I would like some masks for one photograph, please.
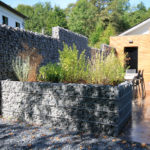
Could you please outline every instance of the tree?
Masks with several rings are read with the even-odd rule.
[[[103,34],[104,30],[104,26],[102,22],[101,21],[101,20],[97,22],[95,31],[91,33],[89,40],[90,40],[90,45],[92,45],[92,46],[96,44],[99,40],[100,38]]]
[[[108,43],[110,35],[114,35],[124,31],[141,22],[150,17],[150,9],[147,10],[143,2],[139,3],[133,10],[130,6],[129,0],[77,0],[77,2],[73,4],[73,3],[69,4],[67,8],[64,10],[56,6],[52,8],[50,3],[38,3],[32,6],[23,5],[19,5],[16,9],[25,15],[29,18],[25,22],[25,29],[31,30],[35,32],[41,32],[43,28],[45,34],[51,35],[52,27],[56,26],[60,26],[66,28],[68,28],[73,31],[84,35],[89,37],[90,45],[94,46],[99,47],[101,43]]]
[[[127,22],[125,14],[127,13],[129,8],[129,4],[128,0],[93,0],[94,1],[97,3],[104,2],[105,5],[102,10],[98,12],[99,20],[96,25],[95,31],[90,35],[90,45],[95,46],[99,48],[102,43],[108,44],[109,43],[109,39],[111,35],[114,35],[129,28],[128,22]]]
[[[67,26],[67,24],[66,18],[65,11],[59,7],[55,6],[53,12],[54,15],[56,20],[57,25],[65,28],[69,28]]]
[[[138,10],[146,11],[146,8],[143,2],[142,2],[138,4],[137,7]]]
[[[94,46],[94,47],[100,48],[101,44],[109,44],[109,40],[110,36],[112,36],[116,35],[116,31],[114,27],[110,24],[109,24],[102,34],[100,36],[98,41]]]
[[[109,5],[110,5],[110,3],[114,0],[89,0],[96,8],[97,6],[98,13],[99,13],[103,10]]]
[[[95,25],[96,21],[95,17],[96,13],[96,9],[91,3],[86,0],[79,0],[73,8],[70,14],[69,15],[68,23],[69,29],[73,31],[84,35],[89,37],[90,33],[93,32]]]
[[[52,8],[50,3],[46,2],[47,3],[36,3],[36,4],[32,6],[24,5],[18,5],[16,9],[28,17],[28,18],[25,22],[25,29],[32,30],[32,31],[41,33],[43,29],[45,34],[51,35],[52,29],[52,27],[56,26],[60,26],[66,28],[67,28],[67,23],[66,16],[64,10],[56,6],[53,8]]]
[[[75,6],[75,4],[74,3],[70,3],[65,10],[65,13],[67,17],[68,18],[72,11],[72,10]]]
[[[44,29],[46,34],[49,34],[50,35],[52,31],[52,27],[58,26],[66,28],[68,28],[67,25],[66,14],[65,16],[64,10],[60,9],[59,7],[55,6],[52,10],[52,12],[49,12],[49,13],[45,19],[46,25]]]
[[[134,26],[135,26],[135,25],[140,23],[148,18],[149,18],[150,13],[148,9],[147,11],[145,6],[142,2],[138,4],[134,9],[134,11],[132,8],[132,11],[127,13],[126,14],[126,20],[128,23],[130,28]]]
[[[128,11],[129,5],[129,0],[114,0],[105,8],[106,9],[102,11],[100,15],[100,17],[103,23],[104,21],[106,27],[110,22],[114,28],[115,28],[118,33],[122,31],[123,31],[128,28],[128,26],[126,22],[126,20],[124,20],[124,14]]]
[[[34,14],[34,10],[32,6],[24,5],[18,5],[16,9],[20,12],[28,17],[29,18],[25,20],[25,29],[32,30],[33,29],[33,25],[34,23],[33,19],[32,19]]]

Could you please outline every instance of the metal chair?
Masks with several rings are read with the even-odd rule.
[[[137,98],[138,94],[138,91],[140,96],[141,96],[140,82],[140,78],[141,70],[139,70],[138,73],[137,77],[136,75],[132,82],[133,84],[133,88],[134,96],[133,94],[134,98]]]
[[[134,78],[133,83],[133,91],[137,93],[134,93],[134,97],[137,98],[138,94],[139,91],[139,96],[143,99],[144,99],[146,95],[145,88],[145,84],[143,75],[144,71],[144,70],[141,71],[141,70],[138,71],[138,75]]]
[[[144,99],[146,95],[145,84],[143,74],[144,74],[144,70],[142,70],[140,74],[140,80],[142,92],[142,99]]]

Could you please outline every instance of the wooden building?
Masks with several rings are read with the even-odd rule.
[[[150,18],[143,22],[120,34],[120,35],[114,37],[110,37],[110,46],[115,47],[118,54],[122,53],[123,52],[127,52],[130,59],[128,62],[128,64],[130,67],[130,69],[136,69],[136,71],[140,70],[144,70],[144,78],[147,84],[150,86]]]

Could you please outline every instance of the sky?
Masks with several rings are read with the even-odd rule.
[[[34,5],[35,3],[40,2],[51,2],[52,6],[56,5],[61,7],[62,8],[66,8],[69,3],[74,3],[78,0],[0,0],[1,1],[2,1],[7,4],[14,8],[17,7],[18,3],[19,4]],[[146,7],[149,8],[150,6],[150,0],[130,0],[132,6],[135,6],[142,1],[143,1]]]

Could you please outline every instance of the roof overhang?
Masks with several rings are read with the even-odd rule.
[[[120,34],[119,35],[119,36],[123,36],[129,34],[129,33],[134,31],[148,23],[150,23],[150,18],[148,18],[148,19],[139,24],[138,24],[131,28]]]

